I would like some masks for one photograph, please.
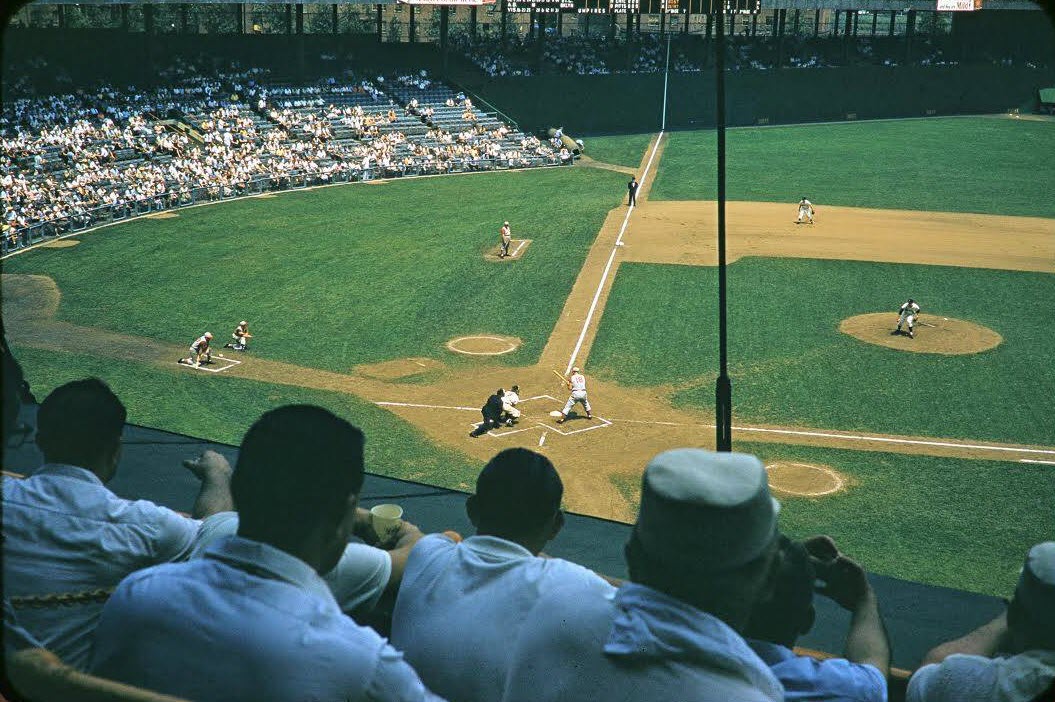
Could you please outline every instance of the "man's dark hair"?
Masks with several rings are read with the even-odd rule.
[[[56,389],[48,395],[40,406],[37,416],[37,442],[48,462],[69,464],[84,467],[92,465],[107,451],[113,449],[120,439],[127,415],[125,407],[108,386],[96,377],[68,383]]]
[[[312,530],[321,525],[336,527],[346,513],[350,495],[359,493],[364,479],[364,434],[350,423],[321,408],[307,405],[289,405],[269,411],[253,424],[243,438],[231,485],[232,496],[239,515],[239,535],[290,551],[298,549]]]
[[[746,636],[779,644],[793,648],[796,639],[810,630],[814,622],[813,591],[816,574],[805,545],[781,536],[779,565],[774,575],[773,590],[770,596],[755,605],[750,622],[745,632]]]
[[[553,464],[543,455],[523,448],[511,448],[502,451],[493,457],[478,476],[474,501],[478,522],[478,529],[492,535],[513,540],[541,527],[559,511],[563,492],[563,484]]]

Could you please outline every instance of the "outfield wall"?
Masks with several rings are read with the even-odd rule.
[[[864,119],[1000,112],[1029,106],[1039,88],[1055,84],[1055,71],[991,65],[928,66],[893,67],[875,66],[742,71],[726,74],[727,122],[730,126],[842,120]],[[657,130],[660,126],[663,74],[627,74],[591,76],[540,76],[486,80],[468,86],[528,129],[561,125],[571,134],[603,133]],[[667,128],[708,128],[714,126],[714,75],[710,73],[670,74]]]

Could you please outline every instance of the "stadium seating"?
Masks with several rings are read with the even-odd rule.
[[[145,90],[109,86],[58,96],[15,96],[0,116],[0,186],[5,215],[1,240],[3,253],[88,227],[168,208],[280,189],[378,178],[568,164],[552,148],[472,105],[471,100],[420,72],[367,79],[347,72],[305,84],[273,79],[265,71],[233,69],[202,74],[185,64],[168,73],[173,83]]]

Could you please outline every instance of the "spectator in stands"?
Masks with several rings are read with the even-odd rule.
[[[101,380],[89,379],[69,383],[56,389],[42,402],[37,417],[37,443],[44,455],[46,464],[25,480],[3,480],[4,598],[14,606],[22,625],[37,640],[69,664],[81,668],[88,666],[92,637],[108,592],[129,574],[145,567],[189,557],[202,523],[145,500],[131,501],[119,498],[104,486],[115,476],[121,452],[121,436],[126,417],[125,407]],[[193,511],[197,518],[231,509],[230,466],[221,455],[208,451],[197,460],[184,463],[203,482]]]
[[[658,455],[646,466],[639,515],[625,552],[631,578],[613,596],[571,586],[543,593],[533,611],[529,613],[510,655],[513,665],[503,702],[563,700],[683,700],[690,689],[692,699],[782,702],[784,690],[772,672],[740,636],[755,603],[764,597],[778,553],[777,502],[770,497],[765,469],[754,456],[678,448]]]
[[[787,700],[851,700],[855,702],[885,702],[887,695],[886,677],[889,671],[890,647],[878,609],[876,597],[861,567],[840,553],[828,537],[817,537],[803,544],[781,537],[781,555],[772,594],[755,606],[745,632],[750,646],[770,668],[785,687]],[[845,648],[845,658],[834,658],[821,661],[808,656],[797,656],[792,650],[798,637],[809,632],[816,618],[813,604],[814,584],[818,579],[825,585],[821,592],[853,614]]]
[[[1028,552],[1014,596],[1006,611],[987,624],[961,638],[942,644],[929,652],[909,683],[907,700],[914,702],[1047,702],[1055,692],[1055,542],[1045,542],[1035,546]]]
[[[435,699],[400,655],[371,629],[359,626],[344,615],[320,576],[336,567],[352,530],[363,477],[363,433],[321,407],[287,406],[265,413],[244,436],[231,487],[240,518],[238,534],[215,542],[196,560],[144,570],[124,580],[105,607],[97,634],[92,670],[101,676],[202,702],[244,700],[417,700]]]
[[[541,593],[566,583],[602,598],[615,592],[611,583],[587,569],[564,560],[539,556],[546,544],[559,533],[564,521],[560,506],[564,487],[552,463],[544,456],[523,448],[510,448],[494,456],[478,477],[475,494],[469,497],[465,507],[477,533],[458,544],[445,535],[433,534],[421,540],[411,555],[393,614],[392,640],[432,690],[452,700],[464,702],[492,702],[501,699],[511,662],[512,645]]]

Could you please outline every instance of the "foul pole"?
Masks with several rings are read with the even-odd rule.
[[[732,447],[732,395],[731,381],[728,374],[727,341],[726,224],[725,220],[726,182],[725,88],[724,79],[725,57],[725,11],[724,2],[720,2],[716,26],[716,116],[717,138],[717,209],[719,321],[719,373],[716,383],[716,451],[730,452]]]

